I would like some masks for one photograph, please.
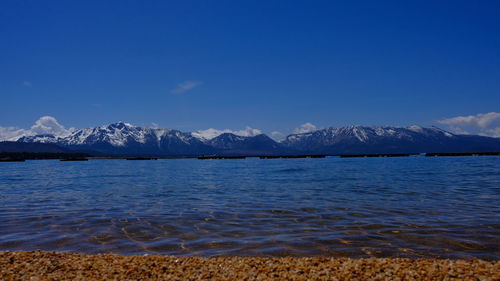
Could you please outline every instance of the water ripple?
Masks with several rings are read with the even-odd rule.
[[[319,255],[361,257],[379,256],[464,258],[475,257],[497,260],[500,256],[500,174],[500,157],[476,157],[436,158],[412,157],[407,159],[277,159],[270,161],[255,159],[236,161],[161,160],[148,162],[98,160],[68,165],[55,161],[32,161],[1,166],[0,175],[0,250],[50,250],[95,253],[111,252],[125,254],[155,253],[184,256],[189,255],[215,256],[220,255],[301,256]]]

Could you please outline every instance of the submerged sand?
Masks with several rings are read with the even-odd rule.
[[[250,257],[216,257],[212,258],[156,256],[125,256],[109,254],[90,255],[77,253],[33,252],[8,252],[0,252],[0,280],[500,280],[500,261],[487,261],[476,259],[464,260],[417,259],[395,258],[374,258],[358,259],[321,257],[303,258],[290,257],[280,258]]]

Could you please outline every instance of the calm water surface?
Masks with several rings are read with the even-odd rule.
[[[179,159],[150,161],[92,160],[87,162],[29,161],[22,163],[0,163],[0,250],[34,250],[75,251],[88,253],[155,254],[215,256],[219,255],[268,256],[310,256],[317,255],[358,257],[381,256],[464,258],[473,257],[500,259],[500,157],[480,157],[437,157],[381,158],[271,159],[213,160]]]

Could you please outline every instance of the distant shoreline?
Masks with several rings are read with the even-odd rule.
[[[0,280],[18,279],[29,280],[49,279],[56,280],[102,280],[136,280],[140,279],[155,280],[192,280],[196,279],[229,280],[257,279],[268,280],[332,280],[336,278],[343,280],[355,279],[360,280],[374,279],[389,280],[442,280],[449,279],[472,280],[498,280],[500,276],[500,260],[487,261],[478,259],[462,260],[393,258],[365,258],[359,259],[324,257],[236,257],[232,256],[207,258],[201,257],[179,257],[154,255],[128,256],[109,254],[97,254],[93,255],[77,253],[7,251],[0,253]]]
[[[54,159],[64,161],[83,161],[92,160],[113,159],[136,160],[178,159],[198,159],[202,160],[211,159],[242,159],[249,158],[272,159],[287,159],[310,158],[324,158],[329,157],[352,158],[394,157],[426,156],[427,157],[444,157],[467,156],[500,156],[500,152],[460,152],[452,153],[448,152],[442,153],[397,153],[389,154],[385,153],[379,154],[318,154],[280,155],[205,155],[183,156],[151,156],[147,155],[139,156],[93,156],[81,153],[45,153],[23,152],[0,152],[0,162],[21,162],[25,160],[45,160]]]

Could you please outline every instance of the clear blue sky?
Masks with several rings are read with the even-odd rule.
[[[500,1],[343,1],[229,1],[0,1],[0,93],[1,97],[0,126],[30,127],[41,115],[55,116],[66,127],[89,127],[122,120],[138,125],[156,124],[185,131],[213,128],[239,129],[247,125],[269,132],[274,131],[288,132],[303,123],[310,122],[320,127],[356,124],[367,125],[433,125],[436,120],[458,116],[500,111]]]

